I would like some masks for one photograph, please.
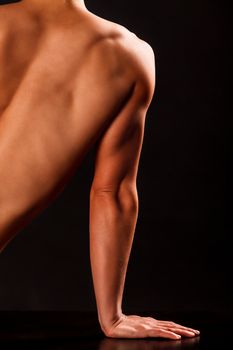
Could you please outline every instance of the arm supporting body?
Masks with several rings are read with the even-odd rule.
[[[113,325],[118,323],[120,318],[125,317],[122,311],[122,298],[127,269],[135,231],[139,207],[137,188],[137,175],[144,135],[145,123],[147,111],[153,96],[155,84],[155,72],[153,51],[148,46],[137,41],[136,50],[131,58],[136,78],[134,90],[122,110],[116,115],[111,124],[102,136],[97,145],[95,161],[95,171],[90,194],[90,256],[94,287],[100,325],[105,334],[108,334]]]
[[[99,142],[97,149],[95,163],[95,173],[90,194],[90,254],[91,264],[99,321],[101,326],[104,331],[108,328],[123,315],[121,308],[125,277],[137,221],[139,205],[136,182],[140,156],[143,142],[146,114],[148,105],[142,105],[142,95],[140,87],[135,89],[134,94],[128,102],[126,106],[120,114],[116,117]]]

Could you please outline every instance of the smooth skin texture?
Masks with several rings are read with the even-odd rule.
[[[125,315],[121,308],[124,284],[138,213],[138,201],[136,179],[143,140],[146,115],[154,93],[155,85],[155,57],[150,45],[122,26],[98,17],[89,11],[82,0],[24,0],[18,3],[0,6],[0,67],[4,67],[0,72],[0,248],[1,252],[15,236],[59,195],[92,146],[96,146],[95,172],[90,192],[90,258],[99,320],[101,328],[107,337],[120,338],[162,337],[172,339],[195,336],[199,331],[170,322],[160,321],[153,318],[134,315]]]

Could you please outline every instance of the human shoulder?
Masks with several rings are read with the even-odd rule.
[[[138,36],[127,28],[117,23],[112,22],[95,16],[92,22],[92,26],[93,38],[86,63],[88,67],[94,67],[95,71],[95,76],[102,79],[113,77],[115,81],[120,81],[127,86],[137,85],[137,92],[147,105],[149,104],[153,95],[155,84],[155,56],[152,46],[147,42],[138,37]]]
[[[126,28],[121,26],[122,35],[120,41],[120,51],[125,60],[126,65],[130,68],[131,73],[133,76],[137,85],[138,92],[146,104],[149,105],[152,99],[154,93],[156,80],[156,74],[155,53],[151,45],[146,41],[140,38],[134,33],[130,31]]]
[[[144,79],[149,76],[153,79],[153,77],[155,74],[155,55],[154,51],[152,47],[149,43],[142,39],[125,27],[116,23],[110,22],[111,24],[106,31],[97,36],[96,44],[94,45],[95,49],[95,54],[100,56],[101,58],[105,57],[105,60],[101,60],[106,63],[106,59],[112,58],[112,60],[119,65],[123,65],[130,70],[131,69],[132,73],[138,78]]]

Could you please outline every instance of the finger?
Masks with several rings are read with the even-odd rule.
[[[173,322],[167,321],[159,321],[159,325],[164,326],[175,328],[178,328],[183,329],[188,331],[193,332],[196,334],[200,334],[200,332],[198,330],[190,328],[190,327],[183,326],[179,324]]]
[[[153,328],[149,330],[147,330],[147,336],[152,337],[160,337],[165,338],[174,339],[176,340],[181,339],[181,335],[175,333],[171,331],[160,329]]]
[[[177,326],[173,328],[180,329],[196,334],[194,335],[198,335],[201,333],[199,331],[191,328],[179,326]]]
[[[193,337],[197,335],[194,332],[190,331],[180,328],[170,328],[169,326],[169,330],[177,334],[179,334],[183,336],[189,337]]]
[[[195,335],[199,335],[200,334],[199,330],[193,329],[189,327],[183,326],[177,323],[171,321],[167,321],[157,320],[151,317],[145,317],[146,322],[152,325],[153,324],[157,326],[167,327],[176,328],[182,329],[192,333],[195,333]]]
[[[199,335],[200,333],[198,330],[183,326],[179,325],[174,325],[176,326],[172,328],[176,328],[184,330],[191,332],[192,332],[196,335]]]

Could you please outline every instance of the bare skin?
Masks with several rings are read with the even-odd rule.
[[[191,337],[200,333],[196,330],[173,323],[135,315],[125,315],[121,308],[124,284],[138,212],[138,202],[136,181],[146,116],[155,89],[155,65],[153,51],[149,45],[122,26],[100,18],[88,11],[82,0],[23,0],[22,2],[0,6],[0,66],[5,68],[0,73],[0,251],[31,221],[57,197],[92,146],[97,145],[94,177],[90,192],[90,255],[99,321],[102,329],[107,337],[120,338],[162,337],[172,339],[178,339],[182,336]]]

